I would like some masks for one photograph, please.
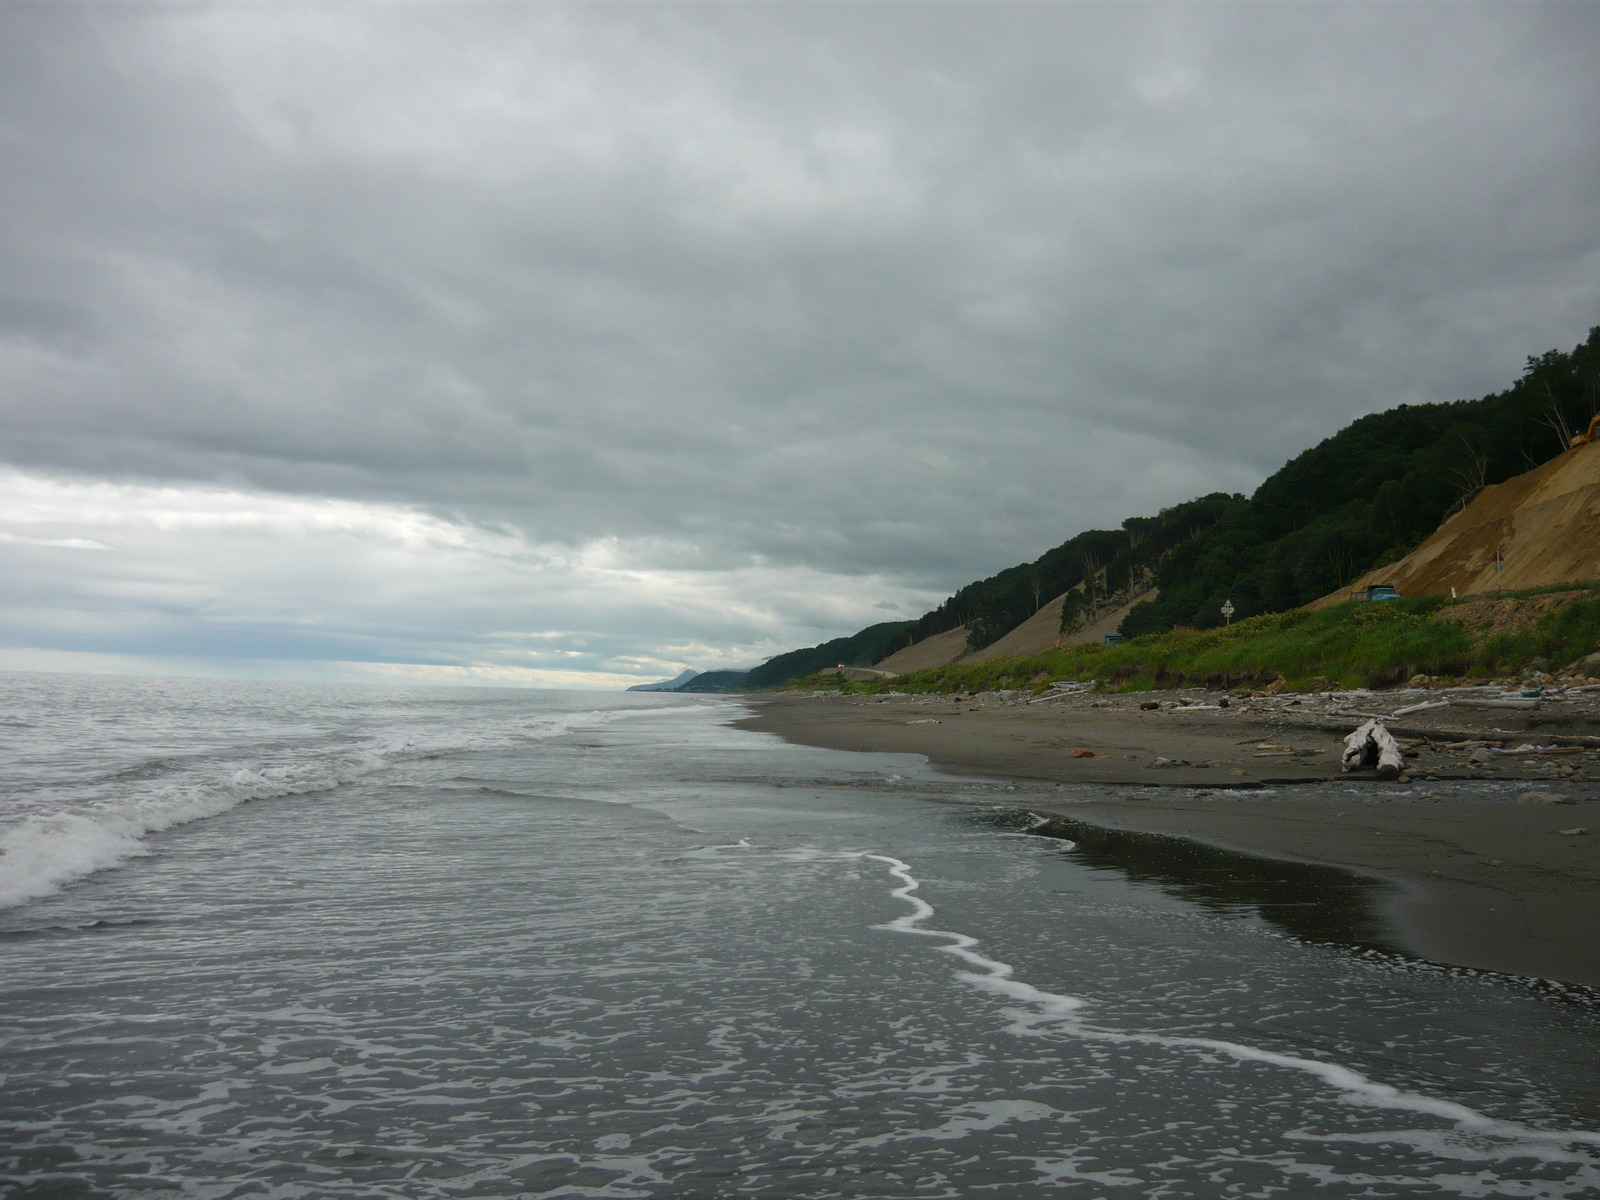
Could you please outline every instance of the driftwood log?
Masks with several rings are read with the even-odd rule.
[[[1394,718],[1434,709],[1449,707],[1452,701],[1448,700],[1422,702],[1397,709],[1391,714]]]
[[[1369,720],[1346,737],[1341,763],[1344,772],[1363,767],[1376,767],[1380,779],[1394,780],[1401,772],[1403,765],[1403,750],[1381,721]]]

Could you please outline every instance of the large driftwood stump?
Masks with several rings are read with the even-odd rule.
[[[1392,780],[1398,777],[1403,767],[1403,754],[1399,745],[1380,720],[1369,720],[1345,738],[1345,749],[1342,756],[1342,771],[1347,772],[1357,768],[1376,767],[1380,779]]]

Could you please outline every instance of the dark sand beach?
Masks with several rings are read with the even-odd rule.
[[[1029,796],[1029,806],[1108,828],[1174,835],[1245,853],[1348,868],[1400,884],[1387,913],[1400,946],[1438,962],[1600,987],[1600,713],[1595,700],[1516,711],[1440,707],[1389,722],[1414,753],[1400,782],[1379,782],[1371,771],[1340,774],[1343,736],[1361,722],[1347,702],[1280,697],[1218,706],[1220,697],[1169,693],[1075,698],[1036,704],[1016,696],[750,696],[757,713],[739,724],[799,743],[839,749],[914,753],[953,773],[1030,782],[1106,785],[1094,800],[1075,790]],[[1369,697],[1364,708],[1392,712],[1411,696]],[[1564,803],[1521,803],[1530,791]]]

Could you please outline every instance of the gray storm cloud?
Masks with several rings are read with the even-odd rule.
[[[917,605],[1089,528],[1217,489],[1247,490],[1283,459],[1368,410],[1479,394],[1510,382],[1529,353],[1574,343],[1600,318],[1600,140],[1593,137],[1600,14],[1592,5],[987,5],[91,4],[0,5],[0,454],[29,479],[176,487],[330,503],[372,504],[512,540],[541,563],[539,593],[519,614],[514,587],[459,637],[443,592],[392,623],[403,632],[366,653],[399,661],[454,661],[494,630],[585,631],[584,670],[673,660],[664,644],[738,657],[832,635]],[[81,605],[139,605],[112,581],[171,555],[124,530],[124,567],[43,569]],[[557,552],[606,545],[639,584],[597,597],[561,571]],[[0,554],[44,553],[74,530],[11,527]],[[302,564],[331,546],[282,534],[268,557]],[[250,618],[280,631],[317,623],[279,608]],[[21,621],[8,636],[29,646],[64,636]],[[245,586],[239,573],[220,572],[207,595]],[[696,601],[662,581],[700,579]],[[329,599],[327,622],[361,624]]]

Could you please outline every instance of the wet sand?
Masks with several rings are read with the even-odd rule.
[[[1245,853],[1348,868],[1400,885],[1388,913],[1400,946],[1433,961],[1600,987],[1600,736],[1600,714],[1578,706],[1532,713],[1431,711],[1390,724],[1396,735],[1415,744],[1407,778],[1381,783],[1369,772],[1343,776],[1338,766],[1343,736],[1360,721],[1308,705],[1296,712],[1285,701],[1214,708],[1215,698],[1119,697],[1036,704],[987,696],[813,696],[747,697],[756,714],[738,724],[800,743],[837,749],[915,753],[953,773],[1047,784],[1096,784],[1098,789],[1030,789],[1029,806],[1109,828],[1174,835]],[[1469,761],[1470,745],[1548,744],[1567,741],[1560,754],[1498,755],[1489,763]],[[1573,803],[1530,805],[1516,799],[1530,790],[1561,796]]]

